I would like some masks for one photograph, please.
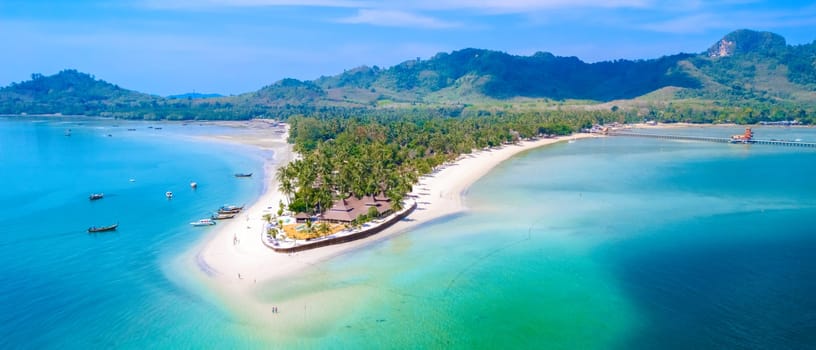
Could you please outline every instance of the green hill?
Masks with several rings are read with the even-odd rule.
[[[21,113],[36,114],[48,114],[57,113],[79,115],[97,115],[105,111],[122,110],[128,110],[137,107],[141,104],[150,104],[161,98],[124,89],[104,81],[96,79],[91,75],[73,70],[64,70],[55,75],[45,76],[38,74],[32,74],[32,79],[0,89],[0,113],[7,114],[17,114]]]
[[[441,53],[428,60],[408,61],[385,70],[360,68],[336,77],[318,80],[323,88],[356,88],[381,90],[387,97],[397,100],[431,97],[442,92],[461,96],[478,95],[495,99],[504,99],[516,97],[604,100],[633,98],[665,86],[699,87],[699,83],[677,69],[677,62],[690,55],[674,55],[651,60],[631,61],[623,60],[590,64],[573,57],[558,57],[548,53],[539,52],[531,56],[517,56],[495,51],[476,49],[466,49],[449,53]]]
[[[676,54],[648,60],[618,60],[594,63],[584,62],[575,57],[561,57],[545,52],[524,56],[473,48],[438,54],[427,60],[410,60],[388,68],[361,66],[339,74],[310,81],[284,79],[253,92],[230,97],[169,99],[127,90],[74,70],[65,70],[53,76],[32,75],[32,79],[0,89],[0,114],[35,114],[52,113],[97,115],[127,118],[208,119],[244,119],[254,117],[285,117],[295,114],[328,113],[356,113],[407,108],[435,109],[437,114],[458,115],[464,108],[493,111],[505,109],[544,109],[563,108],[643,110],[672,106],[699,110],[751,106],[761,109],[813,110],[816,105],[816,41],[810,44],[791,46],[778,34],[747,30],[738,30],[724,36],[705,51],[695,54]]]
[[[307,98],[275,100],[275,105],[348,106],[365,107],[411,105],[471,105],[522,104],[531,100],[551,101],[536,106],[559,104],[582,105],[610,102],[636,106],[655,102],[655,95],[664,101],[676,100],[710,106],[715,101],[726,104],[753,103],[816,104],[816,43],[794,46],[787,45],[784,38],[773,33],[739,30],[728,34],[706,51],[696,54],[677,54],[649,60],[620,60],[592,63],[586,63],[574,57],[559,57],[542,51],[531,56],[519,56],[490,50],[470,49],[438,54],[427,60],[410,60],[389,68],[361,66],[334,76],[319,78],[313,82],[325,93],[311,93]],[[293,93],[278,93],[277,96],[296,95]]]

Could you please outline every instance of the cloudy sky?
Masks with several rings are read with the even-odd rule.
[[[470,47],[491,49],[524,55],[544,50],[562,56],[575,56],[590,62],[623,58],[652,58],[680,52],[701,52],[731,30],[743,28],[772,31],[785,36],[789,44],[802,44],[816,41],[816,5],[813,1],[695,0],[473,0],[424,0],[392,2],[368,0],[76,0],[70,1],[0,0],[0,86],[29,79],[31,73],[53,74],[65,68],[74,68],[129,89],[162,95],[195,91],[234,94],[252,91],[285,77],[312,79],[362,65],[387,67],[409,59],[428,58],[441,51],[450,51]]]

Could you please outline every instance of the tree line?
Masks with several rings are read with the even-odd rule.
[[[398,210],[401,201],[421,176],[429,173],[444,162],[453,160],[463,154],[487,147],[495,147],[525,139],[553,135],[567,135],[581,128],[606,120],[617,120],[618,114],[604,111],[576,113],[553,111],[547,112],[506,113],[475,116],[451,117],[428,113],[396,116],[392,115],[294,116],[290,118],[290,141],[302,158],[281,167],[276,174],[280,191],[288,197],[289,209],[295,212],[319,213],[328,209],[335,200],[352,196],[385,195]]]

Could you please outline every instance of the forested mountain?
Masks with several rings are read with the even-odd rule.
[[[694,56],[683,62],[685,72],[702,83],[702,89],[687,89],[680,92],[677,97],[694,97],[738,103],[742,101],[781,103],[795,103],[813,105],[816,101],[816,41],[810,44],[794,46],[787,46],[783,37],[772,33],[740,30],[729,34],[715,44],[703,55]]]
[[[0,89],[0,113],[18,113],[25,112],[30,114],[53,113],[60,112],[64,114],[96,114],[106,111],[138,107],[140,103],[150,104],[158,100],[158,97],[124,89],[101,80],[97,80],[91,75],[73,70],[64,70],[53,76],[44,76],[40,74],[32,74],[32,79],[18,84],[14,83],[7,87]]]
[[[530,56],[517,56],[489,50],[469,49],[439,54],[428,60],[411,60],[387,69],[360,67],[336,76],[319,78],[316,82],[334,96],[355,97],[363,102],[371,102],[371,94],[359,94],[360,91],[377,92],[374,97],[380,100],[415,102],[458,102],[472,103],[485,99],[501,101],[518,97],[527,98],[544,98],[558,101],[569,100],[588,100],[600,102],[633,99],[671,86],[673,93],[662,97],[670,99],[696,98],[732,102],[744,99],[762,101],[771,100],[813,104],[816,100],[816,43],[789,47],[782,37],[773,33],[739,30],[727,35],[708,50],[699,54],[679,54],[648,60],[621,60],[592,63],[586,63],[574,57],[560,57],[540,52]]]
[[[363,67],[345,73],[337,77],[321,78],[316,82],[328,90],[335,88],[381,90],[386,96],[398,100],[407,98],[440,95],[458,96],[477,95],[497,99],[505,99],[515,97],[542,97],[554,99],[579,99],[603,101],[634,98],[666,86],[697,88],[701,84],[681,70],[677,63],[691,55],[682,54],[663,57],[658,59],[633,61],[623,60],[594,63],[586,63],[575,57],[558,57],[548,53],[539,52],[531,56],[517,56],[495,51],[476,49],[466,49],[449,53],[441,53],[428,60],[408,61],[385,70]]]
[[[791,113],[810,114],[816,107],[816,43],[795,46],[787,45],[784,38],[773,33],[739,30],[727,35],[703,52],[696,54],[676,54],[648,60],[621,60],[593,63],[586,63],[575,57],[559,57],[542,51],[531,56],[519,56],[490,50],[470,49],[438,54],[428,60],[414,59],[388,68],[360,67],[332,76],[309,81],[284,79],[253,92],[230,97],[169,99],[126,90],[74,70],[67,70],[50,77],[34,74],[31,80],[0,89],[0,114],[51,113],[98,115],[128,118],[209,119],[244,119],[254,117],[285,117],[296,114],[335,113],[379,113],[394,109],[429,109],[441,114],[458,115],[467,109],[492,113],[499,109],[537,109],[560,108],[670,109],[681,107],[696,110],[749,106],[759,111],[759,118]],[[688,118],[689,111],[679,118]]]
[[[228,101],[223,101],[216,99],[187,99],[165,98],[124,89],[88,74],[68,69],[51,76],[44,76],[40,74],[32,74],[32,79],[19,83],[14,83],[0,90],[0,114],[52,114],[97,116],[133,119],[168,119],[173,120],[196,119],[246,119],[264,113],[248,105],[236,106]]]

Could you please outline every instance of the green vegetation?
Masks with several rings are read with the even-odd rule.
[[[64,70],[53,76],[45,76],[33,73],[31,80],[13,84],[0,90],[0,114],[45,114],[82,115],[132,119],[159,120],[157,119],[175,120],[205,119],[214,120],[245,119],[261,115],[266,111],[262,108],[246,105],[234,105],[229,98],[189,99],[169,99],[127,90],[75,70]]]
[[[679,61],[690,55],[676,55],[651,60],[602,62],[590,64],[573,57],[557,57],[549,53],[537,53],[531,56],[517,56],[495,51],[476,49],[466,49],[449,53],[441,53],[428,60],[408,61],[385,70],[362,67],[332,79],[322,79],[317,82],[325,88],[352,88],[373,89],[384,92],[378,99],[423,102],[426,96],[460,89],[459,96],[474,94],[493,99],[505,99],[518,96],[531,97],[545,97],[558,100],[565,99],[586,99],[602,101],[624,98],[633,98],[665,86],[698,87],[699,83],[682,72],[674,68]]]
[[[497,146],[543,135],[565,135],[598,122],[621,121],[622,114],[606,111],[584,112],[541,111],[537,112],[484,114],[454,117],[442,116],[434,113],[422,114],[356,116],[352,115],[322,115],[318,117],[297,116],[290,118],[290,141],[303,157],[279,169],[276,175],[280,190],[292,198],[288,208],[294,212],[318,213],[327,210],[335,200],[352,195],[358,197],[383,193],[394,203],[398,203],[411,189],[420,175],[427,174],[443,163],[475,149]]]
[[[202,98],[209,95],[186,94],[181,98],[166,98],[130,91],[74,70],[66,70],[52,76],[32,75],[32,79],[0,89],[0,114],[44,114],[85,115],[132,119],[211,120],[266,118],[286,119],[292,116],[325,116],[391,119],[418,114],[439,117],[464,117],[562,110],[577,112],[584,110],[613,109],[625,120],[643,118],[672,121],[752,123],[761,120],[798,119],[805,123],[813,123],[816,104],[816,42],[790,47],[780,35],[739,29],[727,35],[702,54],[679,54],[648,60],[619,60],[587,64],[574,57],[560,57],[540,52],[530,56],[518,56],[489,50],[467,49],[437,55],[427,60],[410,60],[389,68],[359,67],[334,76],[308,81],[284,79],[254,92],[234,96]]]

